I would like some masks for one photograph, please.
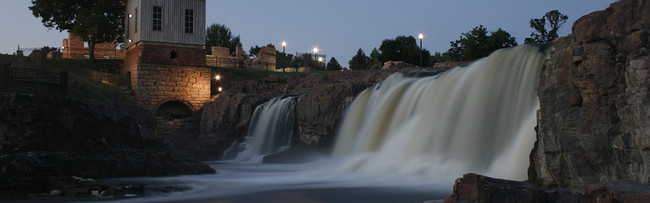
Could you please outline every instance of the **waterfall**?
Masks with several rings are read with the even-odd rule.
[[[524,45],[518,47],[498,50],[489,56],[464,67],[458,67],[442,73],[418,75],[403,73],[395,73],[382,82],[358,95],[348,109],[338,133],[334,149],[334,157],[343,161],[339,169],[346,172],[359,172],[367,174],[383,174],[390,173],[431,177],[458,177],[464,173],[473,172],[498,177],[523,180],[527,177],[528,158],[535,139],[536,111],[540,106],[535,90],[541,65],[546,56],[537,46]]]
[[[280,96],[282,97],[276,97],[256,107],[252,116],[245,141],[241,142],[235,142],[229,149],[224,152],[224,159],[230,159],[234,157],[233,161],[244,162],[260,163],[266,154],[267,155],[283,151],[290,147],[293,133],[294,121],[294,117],[295,97]]]

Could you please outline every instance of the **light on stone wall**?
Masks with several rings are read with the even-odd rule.
[[[221,78],[221,76],[220,75],[216,75],[215,78],[216,80],[220,80]]]
[[[132,18],[132,14],[129,14],[128,17],[131,18]]]
[[[222,92],[223,88],[222,90],[222,87],[218,87],[218,92]]]
[[[130,43],[133,41],[130,39],[127,41]]]

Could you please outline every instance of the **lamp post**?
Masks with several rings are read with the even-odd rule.
[[[424,37],[422,33],[419,33],[418,37],[420,41],[420,67],[424,66],[423,65],[422,52],[422,41]]]
[[[286,41],[283,41],[281,45],[283,48],[283,53],[285,53],[285,49],[287,45]]]
[[[313,47],[314,56],[314,60],[318,60],[318,53],[319,49],[316,47],[314,49]]]

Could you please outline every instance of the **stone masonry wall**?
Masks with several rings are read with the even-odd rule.
[[[203,103],[209,101],[210,95],[211,69],[201,67],[192,67],[168,65],[138,64],[136,73],[131,75],[137,79],[133,82],[132,88],[139,104],[144,106],[153,112],[161,105],[170,101],[179,101],[189,103],[192,110],[197,111],[203,107]]]
[[[203,48],[199,46],[184,46],[168,44],[144,43],[140,43],[134,46],[139,46],[141,50],[140,53],[140,63],[157,64],[166,64],[188,66],[206,66],[206,60],[205,53]]]

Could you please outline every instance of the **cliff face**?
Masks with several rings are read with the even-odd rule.
[[[201,117],[201,129],[196,141],[195,154],[202,155],[206,159],[219,157],[221,152],[234,140],[246,135],[251,116],[257,106],[276,96],[287,95],[296,95],[297,99],[295,111],[294,145],[323,146],[330,146],[334,140],[334,134],[348,104],[360,92],[388,76],[391,72],[381,72],[377,73],[367,72],[337,72],[325,75],[317,74],[306,74],[296,78],[286,78],[271,76],[260,81],[229,82],[224,84],[224,92],[211,102],[205,104]]]
[[[50,97],[11,93],[2,93],[0,97],[0,190],[20,193],[25,191],[36,192],[45,192],[49,176],[78,176],[98,178],[133,176],[156,176],[186,174],[215,173],[213,169],[185,154],[173,151],[161,141],[153,138],[154,121],[152,115],[143,108],[132,106],[125,106],[104,102],[75,100],[63,97]]]
[[[531,165],[529,169],[529,180],[538,185],[544,187],[565,187],[582,191],[588,184],[625,179],[638,181],[646,184],[650,182],[650,99],[648,92],[650,85],[650,58],[648,54],[650,47],[650,2],[643,0],[624,0],[615,3],[605,10],[592,13],[579,19],[573,26],[573,35],[556,40],[549,60],[544,61],[537,90],[540,101],[540,109],[538,113],[537,141],[531,154]]]

